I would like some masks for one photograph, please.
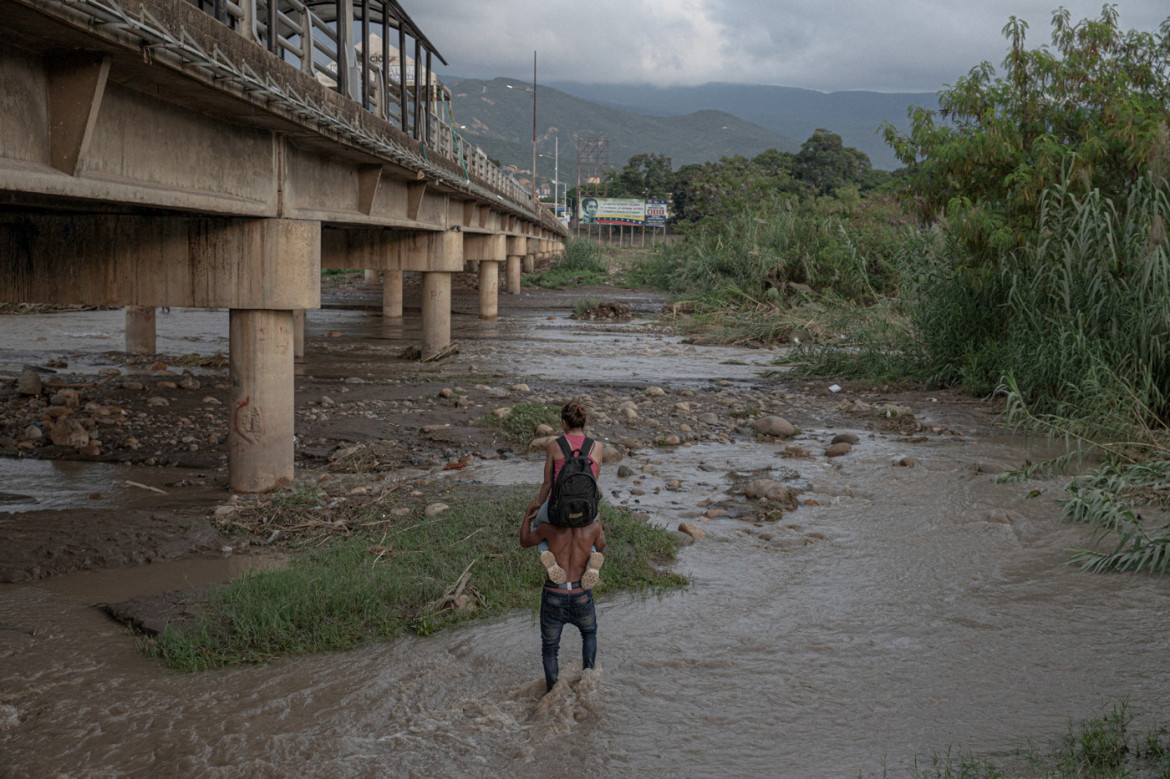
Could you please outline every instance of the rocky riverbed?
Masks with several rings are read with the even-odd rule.
[[[414,360],[408,338],[369,341],[328,328],[310,342],[309,353],[296,378],[296,461],[300,480],[333,474],[328,490],[344,501],[378,495],[378,484],[406,477],[422,484],[444,471],[461,470],[478,462],[530,456],[550,430],[532,430],[530,444],[508,438],[487,419],[505,417],[516,404],[560,404],[575,398],[590,408],[589,433],[607,444],[611,498],[634,507],[647,492],[684,490],[678,479],[661,479],[659,467],[620,463],[632,452],[655,452],[668,461],[673,450],[711,442],[768,441],[783,458],[847,458],[852,447],[863,444],[855,433],[837,437],[833,426],[862,430],[912,446],[934,437],[963,435],[992,423],[969,399],[911,392],[854,392],[824,381],[698,377],[674,386],[668,373],[660,379],[589,377],[584,381],[525,381],[525,374],[504,375],[479,340],[464,344],[453,358],[430,366]],[[224,353],[135,355],[106,351],[46,353],[37,363],[10,361],[0,375],[0,449],[11,458],[128,466],[126,479],[115,482],[116,490],[137,493],[133,505],[94,510],[106,495],[96,491],[75,507],[25,511],[0,519],[0,581],[23,581],[80,569],[122,566],[241,545],[225,534],[223,519],[258,499],[225,495],[228,368]],[[581,318],[595,332],[623,337],[641,355],[669,371],[672,364],[701,364],[697,350],[653,323],[628,321],[629,305],[606,300]],[[796,506],[799,489],[786,487],[783,498],[746,483],[741,495],[711,502],[706,518],[729,515],[747,522],[775,520]],[[530,293],[517,302],[561,311],[547,315],[566,324],[573,302],[585,295],[630,295],[625,290],[594,290]],[[374,307],[376,290],[351,283],[330,286],[326,297],[339,313]],[[771,355],[764,350],[728,350],[728,370],[758,377]],[[967,429],[954,430],[929,418],[940,401],[969,409]],[[18,484],[0,493],[0,503],[38,503],[38,496],[21,493]],[[552,361],[582,356],[562,346],[540,357]],[[637,299],[644,309],[658,305],[652,295]],[[907,454],[898,465],[914,468],[916,459]],[[64,327],[74,315],[55,313]]]

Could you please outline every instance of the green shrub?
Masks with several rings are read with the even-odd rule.
[[[524,283],[550,289],[568,286],[604,284],[607,280],[608,266],[598,245],[588,238],[568,239],[563,253],[556,257],[548,269],[540,274],[532,274],[525,277]]]
[[[482,424],[500,429],[513,443],[526,444],[536,435],[536,428],[542,424],[546,424],[559,431],[561,407],[552,404],[530,403],[519,403],[511,407],[510,413],[503,417],[498,417],[493,413],[488,413],[481,418]]]

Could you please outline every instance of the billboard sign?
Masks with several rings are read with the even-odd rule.
[[[627,199],[583,197],[580,202],[578,215],[581,224],[597,224],[641,226],[645,220],[645,201],[638,199]]]
[[[668,204],[666,200],[653,199],[645,201],[645,218],[644,225],[647,227],[658,227],[665,228],[667,219],[667,210]]]

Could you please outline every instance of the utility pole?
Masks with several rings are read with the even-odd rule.
[[[536,175],[537,137],[537,53],[534,49],[533,66],[533,84],[532,88],[533,106],[532,143],[532,195],[535,207],[539,213],[540,205],[537,196]]]

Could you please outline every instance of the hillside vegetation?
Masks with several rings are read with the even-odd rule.
[[[680,163],[703,162],[734,154],[756,154],[771,148],[795,150],[799,142],[720,110],[686,111],[680,115],[661,117],[593,103],[538,84],[537,111],[538,181],[550,184],[558,167],[553,157],[558,148],[553,137],[559,138],[559,180],[573,184],[577,182],[575,137],[607,137],[609,144],[609,160],[617,162],[650,147]],[[493,159],[527,177],[532,165],[533,111],[531,85],[511,79],[498,78],[490,81],[463,79],[451,80],[453,114],[466,140],[480,146]]]

